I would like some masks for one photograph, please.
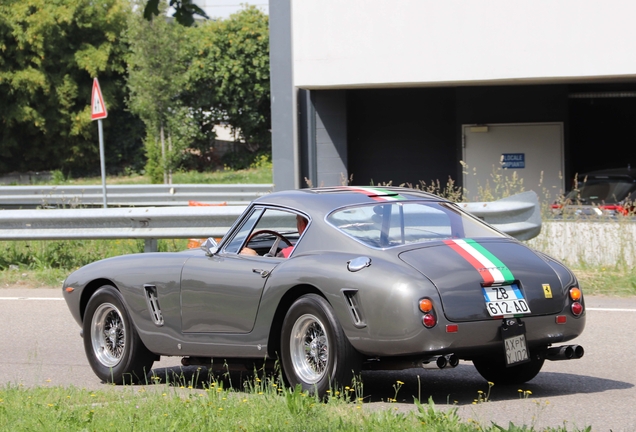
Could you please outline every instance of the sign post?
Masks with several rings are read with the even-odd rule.
[[[103,135],[102,119],[107,117],[107,111],[103,99],[100,87],[97,78],[94,78],[92,90],[91,105],[91,120],[98,120],[98,128],[99,142],[100,158],[103,194],[103,207],[107,209],[106,175],[104,150]]]

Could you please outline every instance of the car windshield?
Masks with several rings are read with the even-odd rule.
[[[504,237],[504,235],[478,220],[463,213],[452,204],[437,202],[393,202],[381,204],[351,207],[336,210],[327,217],[327,221],[342,232],[371,247],[380,248],[392,247],[411,243],[452,238],[467,238]]]
[[[591,203],[617,203],[623,201],[634,188],[635,184],[630,181],[617,179],[603,178],[589,178],[586,182],[579,183],[579,187],[568,193],[566,199],[574,203],[590,204]]]

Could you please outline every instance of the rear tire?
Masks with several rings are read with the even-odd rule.
[[[506,367],[504,360],[494,360],[491,358],[473,359],[473,363],[480,375],[488,381],[497,384],[503,385],[522,384],[533,379],[540,372],[545,360],[543,356],[536,354],[531,354],[530,358],[530,362],[524,363],[516,366]]]
[[[127,311],[120,292],[112,286],[106,285],[98,289],[89,300],[84,316],[83,327],[84,346],[88,361],[95,374],[105,382],[119,384],[145,383],[146,375],[151,369],[155,356],[145,346],[139,337]]]
[[[355,375],[359,372],[361,364],[359,353],[351,345],[337,319],[331,306],[323,297],[313,294],[308,294],[297,299],[289,309],[283,323],[281,337],[281,359],[283,372],[288,383],[292,387],[301,386],[303,391],[307,391],[322,398],[326,395],[328,390],[350,385]]]

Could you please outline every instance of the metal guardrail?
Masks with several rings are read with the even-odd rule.
[[[0,240],[52,240],[75,239],[146,239],[146,250],[156,249],[156,239],[167,238],[187,238],[220,237],[225,234],[244,210],[247,205],[233,206],[113,208],[14,210],[0,210]],[[529,239],[539,234],[541,226],[540,210],[537,195],[533,192],[526,192],[499,201],[476,203],[463,203],[459,205],[502,231],[522,240]]]
[[[198,201],[208,203],[225,203],[229,205],[245,205],[258,197],[271,192],[273,188],[273,184],[156,184],[152,185],[145,184],[141,185],[107,185],[107,199],[109,207],[144,207],[167,206],[187,206],[190,201]],[[0,208],[12,209],[59,208],[72,208],[103,207],[103,191],[101,185],[74,186],[76,185],[44,186],[0,186]]]
[[[460,207],[494,226],[501,231],[506,233],[520,240],[528,240],[540,235],[542,225],[541,208],[539,203],[537,194],[532,191],[527,191],[492,202],[460,203]]]

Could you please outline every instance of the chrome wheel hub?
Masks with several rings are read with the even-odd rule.
[[[309,314],[305,314],[298,318],[294,324],[290,337],[290,345],[291,361],[296,373],[304,382],[312,384],[316,383],[322,379],[327,372],[329,360],[329,342],[327,334],[322,323],[316,316]]]
[[[125,338],[126,330],[121,313],[117,307],[110,303],[103,303],[96,309],[91,322],[91,340],[94,353],[99,362],[106,367],[114,367],[121,361],[125,348]]]

